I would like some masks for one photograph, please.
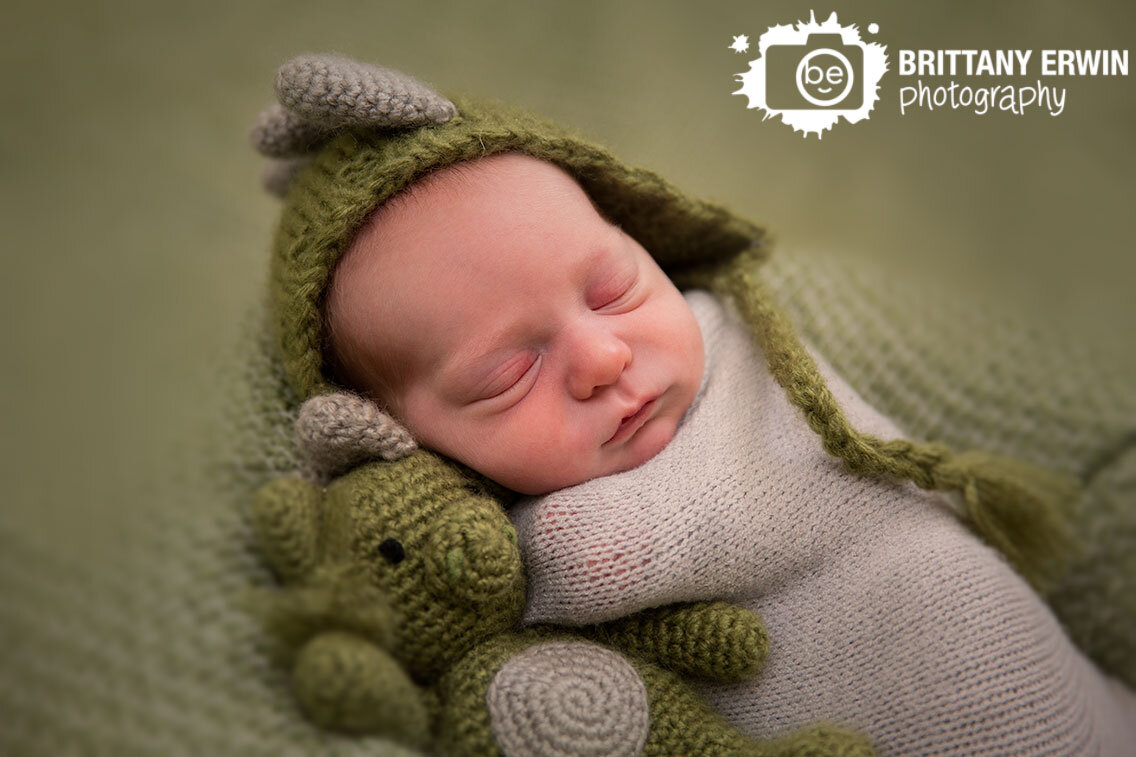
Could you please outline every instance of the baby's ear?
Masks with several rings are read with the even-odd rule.
[[[418,445],[408,430],[380,409],[376,403],[359,395],[347,391],[314,396],[303,404],[295,424],[296,440],[301,452],[314,472],[322,478],[331,478],[369,460],[394,460],[407,456],[417,449]]]

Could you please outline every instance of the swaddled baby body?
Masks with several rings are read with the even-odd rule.
[[[997,552],[984,544],[961,523],[946,495],[924,492],[912,484],[849,474],[831,457],[774,380],[748,332],[708,292],[690,291],[685,296],[699,323],[706,349],[706,369],[700,389],[667,448],[639,467],[522,501],[510,513],[519,534],[530,583],[526,623],[590,624],[670,602],[715,598],[735,602],[764,616],[772,648],[760,675],[740,684],[704,686],[703,693],[736,726],[756,736],[776,735],[818,720],[831,720],[866,732],[889,754],[1129,754],[1136,739],[1136,696],[1100,672],[1070,642],[1046,605]],[[825,380],[854,427],[887,438],[902,434],[818,359]]]
[[[687,600],[726,599],[763,614],[773,644],[764,672],[746,684],[704,688],[704,693],[735,725],[757,736],[778,735],[826,718],[865,732],[891,753],[1121,753],[1136,737],[1133,697],[1100,675],[1066,639],[1052,614],[1025,582],[957,520],[947,499],[901,483],[846,473],[774,380],[748,332],[703,291],[682,296],[642,245],[600,215],[578,184],[560,169],[529,157],[502,154],[437,173],[374,213],[335,272],[327,306],[333,343],[351,384],[382,398],[419,441],[517,492],[543,496],[513,509],[529,571],[528,621],[570,624],[613,619],[649,607]],[[824,377],[853,427],[882,438],[899,438],[900,432],[829,372]]]

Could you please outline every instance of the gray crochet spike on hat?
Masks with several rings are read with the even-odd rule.
[[[262,182],[271,193],[282,196],[308,157],[339,132],[348,129],[388,129],[411,128],[431,123],[445,123],[457,114],[453,103],[413,77],[398,71],[331,54],[306,54],[292,58],[277,69],[275,88],[279,102],[261,112],[250,132],[250,141],[259,152],[273,159],[289,159],[285,162],[273,162],[263,175]]]
[[[344,127],[377,126],[407,127],[447,121],[457,113],[454,105],[424,84],[402,72],[353,60],[342,56],[325,54],[296,56],[277,70],[276,91],[281,104],[294,113],[316,123],[322,123],[333,128]]]
[[[250,132],[250,139],[254,147],[262,154],[272,158],[289,158],[309,153],[326,141],[335,132],[329,126],[311,121],[290,111],[281,104],[273,104],[260,113]]]

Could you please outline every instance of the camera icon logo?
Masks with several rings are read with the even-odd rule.
[[[769,116],[780,115],[783,121],[804,134],[816,133],[819,137],[842,118],[852,123],[865,119],[878,99],[878,82],[887,68],[886,49],[880,44],[863,42],[856,26],[841,27],[834,12],[825,23],[818,23],[812,14],[808,22],[800,22],[795,26],[773,26],[759,40],[760,58],[750,63],[750,70],[737,76],[743,87],[733,94],[746,94],[750,101],[749,108],[763,108]]]
[[[782,111],[809,107],[855,109],[863,105],[863,49],[861,45],[844,45],[841,36],[836,34],[812,34],[800,45],[771,45],[766,52],[766,80],[767,104]]]

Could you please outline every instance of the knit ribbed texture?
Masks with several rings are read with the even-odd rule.
[[[1121,754],[1136,738],[1136,697],[1099,673],[1067,639],[1050,611],[998,554],[967,533],[942,495],[923,493],[912,485],[849,474],[830,456],[773,379],[748,335],[708,294],[687,293],[708,345],[707,373],[703,388],[671,444],[642,467],[523,502],[510,512],[519,532],[530,582],[526,622],[595,622],[658,604],[713,597],[741,603],[764,617],[772,640],[765,667],[755,680],[705,687],[704,692],[729,720],[750,733],[767,737],[826,717],[867,732],[885,754],[1088,753]],[[855,427],[887,439],[900,433],[821,362],[826,383]]]

